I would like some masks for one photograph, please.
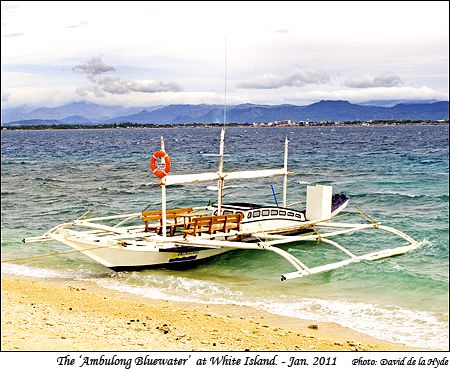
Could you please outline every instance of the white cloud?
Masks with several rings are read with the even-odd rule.
[[[128,81],[119,77],[110,75],[106,76],[100,76],[103,74],[109,72],[115,72],[116,70],[113,66],[105,64],[101,59],[101,57],[93,57],[85,63],[73,67],[73,71],[84,74],[92,82],[96,85],[89,87],[81,87],[76,89],[76,93],[85,98],[89,93],[93,93],[97,97],[105,97],[105,93],[116,94],[123,95],[132,92],[154,93],[159,92],[177,92],[182,90],[182,87],[176,82],[166,82],[150,80],[138,80]]]
[[[115,94],[105,93],[104,96],[99,96],[93,91],[86,90],[83,99],[99,104],[110,105],[118,105],[127,107],[136,106],[144,107],[160,105],[179,104],[195,104],[210,103],[223,104],[223,97],[207,91],[193,92],[187,92],[183,91],[177,92],[159,92],[153,93],[150,97],[147,93],[139,92],[132,92],[120,95]]]
[[[78,73],[85,74],[88,79],[95,82],[97,76],[110,71],[115,71],[115,68],[102,62],[101,57],[93,57],[85,63],[77,65],[73,67],[73,71]]]
[[[362,88],[385,87],[396,87],[401,86],[404,84],[401,78],[397,75],[393,73],[386,73],[375,76],[358,76],[350,78],[344,81],[344,85],[351,88]]]
[[[13,33],[5,34],[1,37],[6,38],[10,38],[19,37],[24,35],[24,33],[20,32],[15,32]]]
[[[376,100],[448,100],[448,94],[446,93],[440,92],[428,87],[415,88],[413,87],[371,87],[373,88],[349,89],[323,90],[316,90],[299,93],[295,93],[285,96],[286,101],[300,103],[308,103],[320,100],[347,100],[353,102]]]
[[[128,84],[125,80],[115,77],[106,77],[102,78],[97,81],[98,85],[98,88],[105,92],[113,94],[122,94],[129,93],[130,89],[128,88]]]
[[[132,92],[154,93],[159,92],[177,92],[182,90],[181,86],[177,83],[173,82],[163,83],[165,82],[150,80],[136,80],[129,82],[119,78],[113,77],[105,77],[98,80],[99,85],[103,91],[115,94],[122,94]]]
[[[285,87],[301,87],[310,84],[319,84],[328,82],[330,79],[328,75],[324,72],[309,68],[296,68],[294,72],[286,75],[278,75],[268,74],[264,75],[238,83],[236,87],[238,88],[257,89],[271,89]]]
[[[54,107],[78,100],[82,97],[85,100],[104,105],[141,106],[149,106],[175,104],[198,104],[205,103],[223,105],[223,92],[202,91],[158,92],[150,94],[142,92],[131,92],[119,95],[108,93],[95,87],[79,88],[75,86],[35,87],[27,87],[23,86],[5,91],[1,94],[8,100],[2,102],[4,108],[26,105],[30,107],[36,107],[43,106]],[[288,103],[300,105],[308,104],[321,100],[347,100],[351,102],[360,102],[364,101],[397,99],[412,100],[421,99],[448,100],[448,94],[428,87],[415,88],[411,87],[393,87],[387,88],[378,87],[374,88],[350,89],[330,89],[314,90],[304,89],[300,90],[294,89],[287,94],[281,90],[272,91],[269,96],[265,90],[254,90],[245,93],[241,90],[230,93],[227,98],[228,103],[232,105],[247,102],[266,104],[277,104]]]
[[[89,87],[79,87],[75,89],[76,94],[80,96],[85,98],[89,98],[89,96],[93,95],[96,97],[106,97],[105,92],[97,86],[91,86]]]
[[[84,21],[80,21],[80,22],[66,26],[66,28],[70,29],[77,28],[81,27],[88,24],[88,22]]]
[[[8,102],[10,97],[10,93],[6,91],[4,92],[2,92],[1,99],[2,103],[6,103]]]
[[[18,106],[39,107],[43,106],[50,107],[56,107],[73,101],[77,98],[74,94],[76,87],[63,85],[65,86],[39,87],[22,87],[9,89],[7,92],[7,101],[2,103],[2,108],[10,108]]]

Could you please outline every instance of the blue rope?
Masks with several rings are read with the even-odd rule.
[[[274,185],[271,185],[272,191],[276,206],[278,206],[278,203],[274,187],[272,186]]]

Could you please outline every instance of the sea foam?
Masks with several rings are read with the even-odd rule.
[[[174,276],[153,276],[147,277],[148,284],[141,286],[126,284],[118,279],[112,278],[92,279],[100,286],[153,299],[190,302],[205,304],[229,304],[245,306],[266,311],[275,314],[303,319],[335,323],[383,340],[405,344],[409,346],[443,350],[448,349],[448,319],[447,315],[423,311],[411,310],[396,306],[358,303],[336,300],[314,299],[308,298],[296,299],[291,302],[281,301],[272,297],[271,300],[250,299],[241,292],[232,290],[225,285],[206,280],[200,280]]]

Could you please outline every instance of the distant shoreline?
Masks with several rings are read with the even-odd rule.
[[[122,123],[120,124],[70,124],[64,125],[58,124],[52,125],[50,124],[1,126],[1,130],[71,130],[80,129],[84,130],[89,129],[127,129],[160,128],[219,128],[224,125],[219,123],[201,124],[196,123],[192,124],[148,124]],[[229,128],[235,127],[254,128],[265,128],[270,127],[274,128],[293,127],[336,127],[355,126],[368,127],[391,126],[416,126],[420,125],[424,126],[449,125],[449,120],[431,121],[413,121],[409,120],[403,121],[380,121],[369,122],[363,121],[341,122],[311,122],[307,123],[283,125],[259,123],[261,124],[245,123],[229,123],[225,126]]]

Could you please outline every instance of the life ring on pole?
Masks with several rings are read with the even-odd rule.
[[[170,158],[165,151],[161,150],[159,150],[154,153],[150,161],[150,166],[151,170],[156,177],[161,178],[167,176],[170,171],[171,165]],[[158,168],[157,161],[158,158],[163,158],[164,160],[164,169],[161,169],[162,164],[160,164]]]

